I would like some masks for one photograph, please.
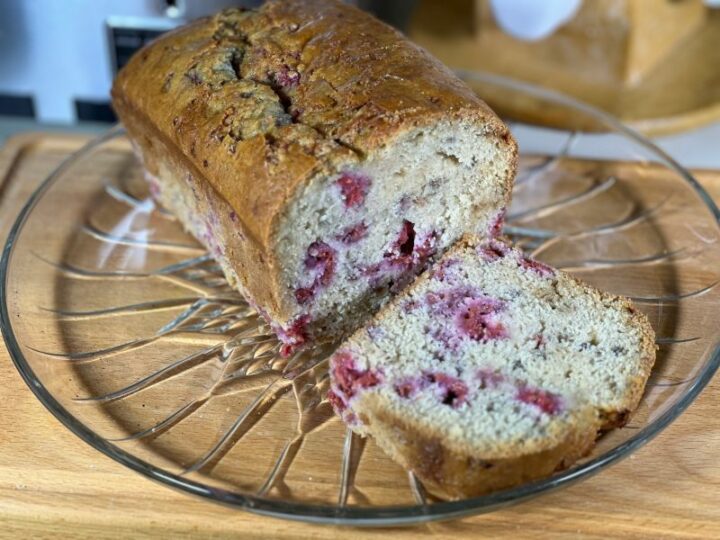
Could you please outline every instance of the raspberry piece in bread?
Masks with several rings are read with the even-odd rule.
[[[591,449],[598,434],[618,423],[637,407],[655,358],[654,334],[645,316],[635,310],[629,300],[599,291],[525,255],[498,239],[483,240],[469,236],[460,241],[436,265],[387,305],[368,325],[351,336],[330,359],[331,388],[329,398],[336,411],[355,432],[371,436],[397,462],[416,473],[430,491],[442,497],[459,498],[505,488],[548,475],[571,464]]]
[[[269,321],[285,344],[284,353],[317,340],[335,340],[357,327],[382,305],[390,292],[399,290],[475,223],[479,234],[498,232],[510,195],[517,157],[516,144],[499,118],[453,73],[397,31],[356,8],[335,0],[271,0],[256,10],[231,9],[166,34],[135,55],[119,75],[113,86],[113,104],[149,174],[153,196],[205,245],[221,265],[230,283],[241,291]]]

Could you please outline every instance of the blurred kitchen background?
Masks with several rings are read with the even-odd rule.
[[[720,0],[351,0],[402,30],[453,68],[468,72],[481,71],[521,80],[561,92],[601,108],[646,134],[659,137],[656,141],[690,167],[720,167]],[[188,21],[215,12],[227,6],[255,6],[259,0],[0,0],[0,145],[7,136],[21,131],[58,129],[99,132],[116,120],[107,99],[112,78],[133,52],[158,35]],[[583,129],[574,119],[507,94],[494,94],[475,84],[479,93],[504,117],[558,129]]]

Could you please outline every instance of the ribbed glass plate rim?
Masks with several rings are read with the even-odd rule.
[[[225,489],[208,486],[162,469],[138,458],[98,435],[61,405],[39,379],[23,354],[14,332],[8,308],[8,276],[16,241],[35,206],[52,185],[74,164],[101,145],[126,133],[121,126],[116,126],[92,141],[64,160],[35,191],[21,210],[9,233],[0,261],[0,326],[9,354],[25,382],[43,405],[72,432],[91,446],[123,465],[151,479],[178,490],[233,507],[264,515],[307,522],[363,526],[401,525],[456,518],[492,511],[571,484],[594,474],[611,464],[627,456],[656,436],[682,413],[696,398],[720,367],[720,344],[716,346],[706,364],[677,404],[620,445],[588,462],[550,478],[526,484],[519,487],[475,498],[429,504],[362,508],[292,503],[233,492]],[[691,173],[650,141],[601,110],[554,91],[503,77],[484,73],[460,71],[459,75],[466,80],[494,85],[575,109],[594,118],[654,154],[658,161],[678,174],[695,192],[710,211],[716,222],[720,227],[720,211],[712,199]]]

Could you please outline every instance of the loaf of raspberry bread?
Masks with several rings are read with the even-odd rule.
[[[622,424],[637,406],[655,359],[654,334],[645,316],[634,309],[629,300],[599,291],[561,272],[527,257],[501,240],[466,237],[443,256],[442,260],[383,308],[369,324],[352,335],[330,359],[331,389],[328,396],[336,411],[355,432],[371,436],[397,462],[414,472],[434,495],[451,498],[474,496],[546,476],[567,466],[590,451],[600,432]]]
[[[275,0],[255,10],[231,9],[171,32],[137,53],[120,73],[112,87],[113,104],[143,162],[152,193],[216,257],[231,284],[239,289],[270,322],[285,344],[284,353],[313,340],[335,339],[356,327],[467,230],[488,234],[498,230],[509,198],[516,162],[516,146],[506,127],[478,97],[439,62],[391,28],[359,10],[335,0]]]

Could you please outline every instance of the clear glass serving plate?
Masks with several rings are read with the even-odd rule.
[[[609,291],[630,296],[649,317],[657,334],[658,360],[642,403],[625,427],[604,435],[593,452],[573,467],[544,480],[482,497],[448,502],[430,498],[415,477],[393,463],[371,441],[356,437],[334,416],[327,400],[326,348],[281,359],[278,343],[252,308],[227,285],[216,264],[168,213],[156,207],[148,196],[141,170],[121,127],[102,136],[63,163],[31,197],[11,231],[2,257],[1,319],[3,334],[16,366],[40,401],[74,433],[103,453],[150,478],[201,497],[259,513],[299,520],[363,525],[419,522],[486,512],[584,479],[626,456],[658,434],[690,404],[717,370],[720,263],[718,209],[690,174],[652,144],[595,109],[556,94],[496,77],[465,72],[464,77],[482,93],[503,92],[519,100],[533,98],[565,114],[573,114],[587,131],[568,133],[512,123],[521,151],[520,168],[505,232],[536,257]]]

